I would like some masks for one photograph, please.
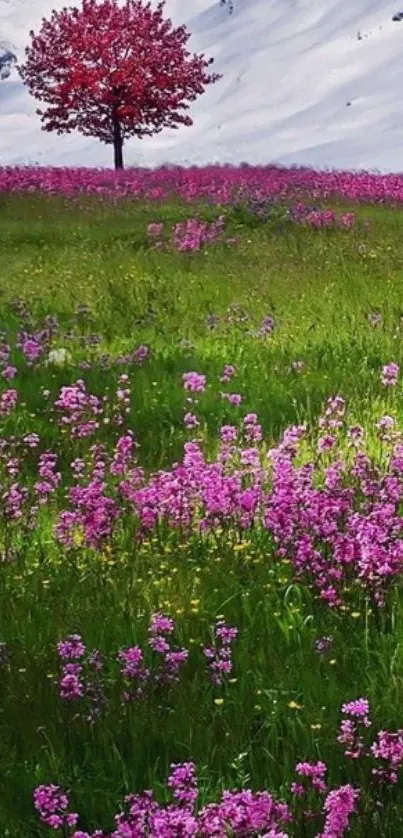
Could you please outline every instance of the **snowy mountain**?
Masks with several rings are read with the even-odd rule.
[[[143,141],[130,140],[125,149],[126,165],[201,164],[220,162],[261,164],[270,162],[354,169],[361,168],[403,172],[403,22],[392,19],[403,7],[391,0],[233,0],[234,12],[218,0],[167,0],[166,11],[176,24],[186,23],[192,33],[190,48],[215,57],[214,70],[223,73],[222,80],[208,89],[193,106],[194,127],[168,131]],[[52,165],[112,166],[112,149],[100,143],[77,135],[60,137],[42,132],[35,110],[38,105],[24,88],[10,62],[11,73],[0,82],[0,164],[36,163]],[[49,16],[51,9],[74,4],[74,0],[0,0],[0,46],[22,59],[30,28],[38,30],[42,16]]]

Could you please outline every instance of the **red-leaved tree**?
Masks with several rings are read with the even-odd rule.
[[[176,128],[180,125],[192,125],[192,119],[184,112],[208,84],[216,82],[221,75],[206,72],[213,59],[206,59],[204,54],[190,54],[186,47],[190,34],[184,26],[173,28],[172,21],[163,17],[164,1],[154,8],[141,0],[125,0],[122,4],[115,0],[82,0],[82,7],[53,11],[49,20],[43,19],[39,33],[30,32],[31,44],[25,49],[26,61],[17,69],[34,97],[47,105],[45,110],[38,109],[44,130],[69,133],[75,130],[114,146],[115,168],[123,168],[123,144],[128,137],[135,136],[139,138],[159,132],[165,127]]]

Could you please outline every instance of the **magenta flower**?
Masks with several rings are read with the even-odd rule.
[[[225,621],[221,618],[217,620],[214,633],[214,645],[204,647],[203,652],[207,660],[211,679],[215,685],[219,685],[223,684],[225,679],[231,672],[233,668],[232,657],[232,650],[231,646],[238,634],[238,628],[227,625]]]
[[[301,777],[307,778],[312,786],[312,788],[319,792],[324,792],[327,787],[324,779],[327,772],[327,765],[320,761],[314,763],[304,762],[296,765],[296,773]],[[294,784],[298,787],[298,791],[293,793],[301,794],[300,793],[298,784]],[[304,792],[309,790],[302,787]]]
[[[194,763],[188,762],[189,763],[171,764],[171,773],[168,779],[168,785],[171,790],[176,801],[181,805],[192,810],[193,809],[198,796],[197,782]]]
[[[68,663],[63,666],[62,672],[62,676],[59,683],[60,697],[64,700],[73,701],[83,697],[85,692],[84,684],[81,678],[83,668],[80,664]]]
[[[349,818],[354,813],[359,792],[350,785],[346,785],[330,792],[327,796],[324,805],[324,810],[326,817],[323,833],[317,836],[317,838],[343,838],[349,826]]]
[[[70,661],[80,659],[85,655],[86,648],[80,635],[76,634],[73,634],[68,636],[65,640],[60,641],[57,645],[58,654],[61,659]]]
[[[364,726],[369,727],[371,723],[369,720],[369,712],[370,708],[368,699],[361,698],[342,705],[342,710],[343,714],[360,719]]]
[[[238,430],[235,426],[229,425],[223,425],[220,430],[220,437],[222,442],[226,444],[236,442],[238,435]]]
[[[34,792],[34,804],[42,823],[56,830],[75,826],[78,820],[78,815],[67,811],[69,804],[68,798],[57,785],[52,785],[46,786],[42,785],[36,788]]]

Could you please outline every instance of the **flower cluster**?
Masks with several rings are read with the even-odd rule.
[[[171,773],[168,779],[168,787],[171,791],[174,802],[165,806],[159,804],[150,791],[126,797],[124,811],[115,816],[116,828],[109,836],[113,838],[172,838],[181,836],[191,838],[223,838],[230,834],[236,837],[255,835],[264,838],[288,838],[283,829],[291,820],[291,814],[287,805],[277,801],[267,792],[254,793],[249,790],[237,792],[224,791],[220,802],[208,804],[197,812],[195,807],[198,796],[198,788],[194,763],[171,764]],[[77,813],[68,813],[69,799],[57,786],[39,786],[34,793],[34,804],[43,823],[56,829],[65,825],[74,826],[78,820]],[[98,830],[90,836],[87,832],[78,831],[72,832],[72,838],[107,838],[106,833]]]
[[[172,247],[179,252],[191,252],[200,251],[206,243],[214,243],[221,239],[223,235],[225,224],[225,217],[221,215],[211,223],[194,218],[190,218],[183,222],[179,222],[172,228],[170,242]],[[147,233],[150,239],[155,241],[154,248],[163,248],[164,223],[150,223],[147,228]],[[227,242],[234,243],[234,239],[227,239]]]
[[[48,195],[92,195],[100,199],[131,196],[148,201],[158,201],[175,195],[187,202],[203,198],[222,206],[228,204],[250,201],[264,202],[268,199],[282,199],[303,194],[315,195],[315,200],[339,197],[353,203],[401,204],[403,200],[403,177],[392,174],[376,174],[367,172],[317,171],[307,168],[290,168],[267,166],[211,166],[202,168],[164,167],[154,170],[130,168],[121,176],[113,171],[79,168],[13,167],[0,167],[0,192],[42,192]]]
[[[88,393],[84,381],[80,379],[74,385],[62,387],[58,398],[55,403],[61,414],[60,421],[61,426],[69,429],[71,434],[72,438],[81,438],[91,436],[99,427],[99,418],[103,411],[101,402],[97,397]]]
[[[301,781],[292,783],[291,788],[292,793],[299,796],[305,794],[311,786],[315,791],[320,792],[326,791],[327,786],[324,778],[327,772],[327,765],[320,761],[316,763],[303,762],[305,763],[298,763],[295,770],[299,778],[305,778],[308,782],[308,786],[303,785]]]
[[[206,388],[206,376],[202,374],[195,372],[188,372],[183,374],[182,381],[183,379],[183,386],[185,390],[198,393],[200,392],[204,392]]]
[[[49,826],[53,829],[58,830],[66,827],[69,828],[75,826],[78,820],[78,815],[75,813],[69,813],[68,810],[69,803],[67,795],[56,785],[39,785],[34,792],[34,804],[37,811],[43,824]]]
[[[116,657],[121,669],[114,680],[121,685],[121,696],[124,703],[146,698],[153,687],[161,686],[165,688],[179,679],[180,670],[187,661],[189,653],[187,649],[175,647],[172,643],[172,636],[175,630],[173,619],[156,612],[150,619],[148,645],[152,653],[148,664],[145,663],[145,653],[139,645],[120,649]],[[88,651],[80,635],[73,634],[60,641],[57,646],[58,655],[62,665],[61,676],[59,680],[59,695],[62,700],[70,702],[86,698],[87,721],[93,721],[99,717],[107,701],[103,676],[105,665],[104,656],[97,650]]]
[[[104,665],[104,660],[98,649],[88,653],[85,645],[80,635],[74,633],[58,643],[57,648],[58,654],[62,664],[62,670],[59,682],[59,694],[62,701],[74,702],[86,697],[89,707],[86,719],[92,723],[99,717],[106,703],[106,698],[101,677]]]

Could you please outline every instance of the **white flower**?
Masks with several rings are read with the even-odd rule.
[[[48,363],[61,367],[71,361],[71,356],[67,349],[63,348],[55,349],[50,351],[47,359]]]

